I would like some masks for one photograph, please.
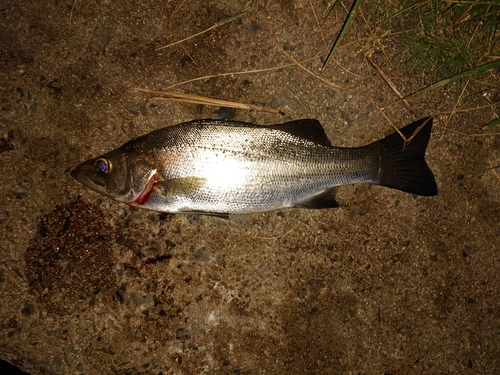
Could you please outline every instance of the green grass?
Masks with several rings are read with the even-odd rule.
[[[350,9],[344,23],[331,49],[325,64],[326,65],[355,16],[360,23],[359,13],[362,13],[369,35],[365,50],[366,55],[370,55],[374,46],[382,47],[388,35],[406,48],[402,56],[408,73],[417,74],[425,79],[429,84],[406,97],[413,97],[454,82],[477,94],[495,87],[495,83],[483,78],[482,74],[495,70],[500,70],[500,0],[372,0],[364,2],[360,0],[347,0],[344,4],[346,9]],[[500,125],[500,119],[496,118],[482,128],[490,128]],[[331,7],[329,15],[337,8],[341,0],[336,0]],[[477,91],[475,82],[479,83]],[[456,95],[461,95],[459,89]]]
[[[365,15],[371,29],[376,30],[381,34],[390,30],[392,35],[398,35],[399,40],[406,48],[406,69],[410,72],[418,72],[437,80],[456,75],[493,61],[500,59],[500,0],[480,1],[460,0],[374,0],[363,2],[359,0],[353,0],[345,3],[351,10],[347,17],[346,22],[332,48],[331,54],[354,16],[359,5],[363,3],[360,9]],[[338,1],[333,4],[338,6]]]
[[[410,1],[400,2],[404,5],[398,18],[399,26],[403,32],[401,36],[408,51],[408,57],[407,67],[409,71],[420,71],[438,78],[458,74],[489,62],[493,56],[500,57],[500,45],[499,41],[500,33],[499,25],[500,15],[500,1],[488,1],[476,2],[456,0],[450,1],[440,1],[430,0],[421,2]],[[389,17],[388,24],[393,19]]]

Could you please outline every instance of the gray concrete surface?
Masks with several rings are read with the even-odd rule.
[[[260,1],[237,20],[178,45],[160,50],[154,49],[194,34],[246,8],[243,1],[44,1],[4,1],[0,3],[1,179],[0,240],[0,357],[33,374],[255,374],[259,373],[374,374],[500,374],[500,187],[498,171],[486,169],[500,163],[499,135],[464,136],[496,132],[479,129],[500,109],[486,105],[500,99],[498,71],[483,78],[498,89],[464,97],[457,109],[483,107],[450,115],[459,93],[454,85],[411,101],[417,114],[407,112],[364,58],[370,39],[361,21],[350,33],[331,64],[321,72],[321,59],[338,30],[338,19],[331,17],[323,26],[326,37],[324,44],[308,1]],[[377,186],[344,186],[338,193],[341,208],[320,211],[292,210],[240,216],[227,220],[207,216],[158,214],[113,202],[83,187],[69,176],[69,171],[80,162],[121,145],[129,139],[164,126],[197,118],[222,117],[267,124],[307,117],[320,119],[335,146],[358,146],[380,138],[392,131],[377,106],[399,127],[419,117],[433,115],[437,121],[426,156],[440,188],[438,197],[418,197]],[[355,91],[340,90],[295,66],[249,74],[236,74],[204,79],[170,89],[277,107],[286,115],[159,101],[132,88],[164,89],[173,84],[203,76],[276,67],[291,63],[269,35],[288,53],[324,79]],[[426,77],[404,73],[405,51],[390,38],[384,40],[386,57],[375,49],[373,58],[406,94],[428,82]],[[322,18],[327,5],[314,0],[315,9]]]

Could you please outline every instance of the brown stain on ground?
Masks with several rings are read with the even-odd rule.
[[[26,267],[25,274],[28,280],[30,292],[37,297],[37,303],[50,314],[61,315],[68,314],[93,305],[95,299],[98,294],[104,295],[109,301],[115,283],[116,275],[113,269],[114,261],[112,250],[115,239],[115,231],[108,223],[98,206],[90,204],[79,199],[69,204],[60,206],[42,218],[39,224],[37,232],[26,251],[25,256]]]

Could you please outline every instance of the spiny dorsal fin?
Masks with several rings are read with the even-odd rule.
[[[271,128],[281,130],[297,136],[301,138],[309,140],[313,142],[327,147],[331,147],[332,145],[325,132],[324,129],[319,121],[314,119],[302,119],[274,125],[270,126]]]

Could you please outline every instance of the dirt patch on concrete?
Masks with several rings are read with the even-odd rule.
[[[40,308],[50,314],[61,315],[75,313],[93,305],[99,293],[109,298],[115,281],[113,269],[114,259],[112,251],[112,244],[114,240],[113,230],[97,206],[91,206],[80,199],[65,206],[59,206],[52,212],[45,216],[39,224],[37,233],[26,250],[25,257],[25,275],[29,283],[30,291],[37,297],[36,301]]]

